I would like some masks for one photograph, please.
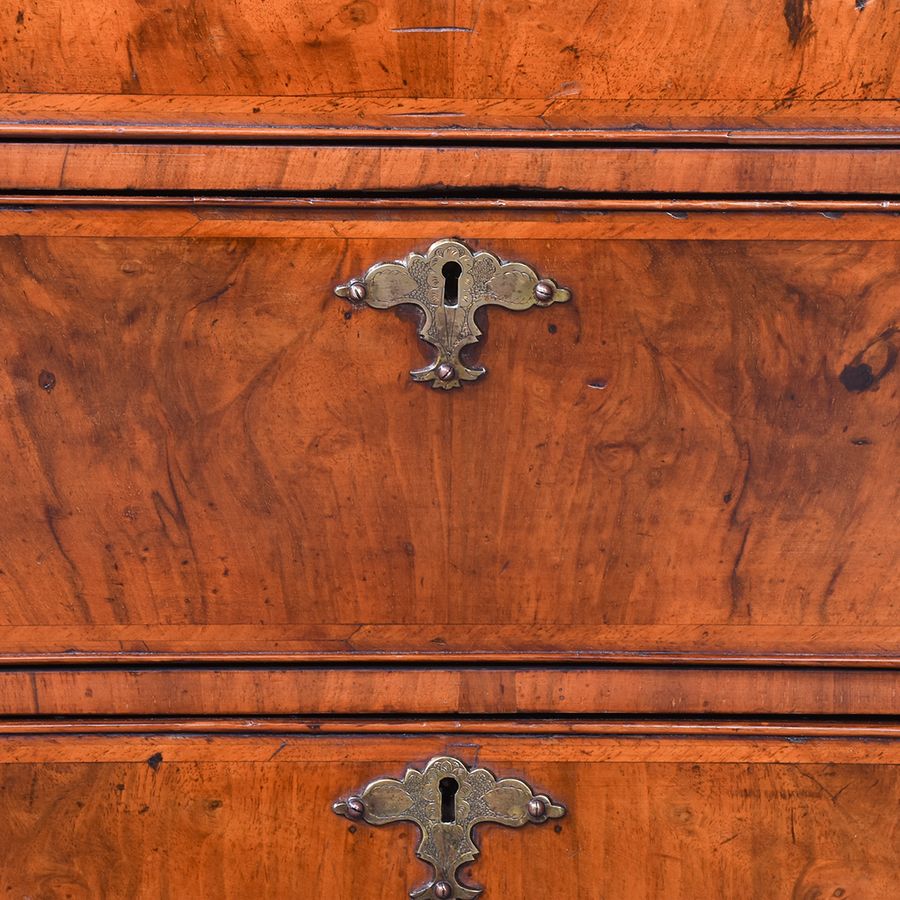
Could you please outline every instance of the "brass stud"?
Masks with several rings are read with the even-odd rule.
[[[451,900],[453,893],[452,887],[447,881],[437,881],[434,886],[434,897],[438,900]]]
[[[548,302],[552,300],[556,291],[555,285],[548,280],[539,280],[534,288],[534,295],[539,302]]]
[[[546,817],[547,811],[546,803],[540,797],[535,797],[528,802],[527,807],[527,811],[530,818],[534,820],[542,820]]]
[[[352,819],[359,819],[363,818],[365,812],[365,808],[364,804],[360,798],[354,796],[349,798],[346,802],[346,815]]]

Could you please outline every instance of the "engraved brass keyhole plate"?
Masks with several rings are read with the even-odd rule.
[[[384,778],[371,782],[361,793],[333,804],[336,814],[373,825],[383,825],[404,821],[414,822],[421,830],[422,837],[415,854],[433,867],[436,874],[429,884],[410,893],[412,900],[475,900],[483,890],[460,884],[457,875],[459,867],[474,860],[480,852],[473,838],[473,828],[483,823],[494,823],[512,827],[541,823],[563,816],[567,810],[544,795],[536,795],[528,785],[517,779],[498,779],[486,768],[470,768],[454,757],[437,757],[429,762],[422,771],[410,767],[401,780]]]
[[[478,341],[481,334],[475,322],[475,313],[483,306],[496,305],[515,310],[569,301],[571,293],[546,277],[542,279],[528,266],[520,262],[504,262],[487,251],[474,252],[458,240],[445,239],[434,243],[425,254],[411,253],[404,261],[378,263],[370,268],[365,275],[335,289],[337,296],[381,310],[406,303],[418,306],[424,314],[418,335],[436,349],[436,356],[428,366],[411,371],[413,380],[431,383],[434,388],[451,389],[478,378],[486,372],[483,367],[468,365],[459,357],[463,348]]]

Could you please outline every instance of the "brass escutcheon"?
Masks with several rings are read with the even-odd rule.
[[[497,779],[488,769],[470,768],[454,757],[438,757],[431,760],[423,770],[409,768],[402,780],[383,778],[372,782],[360,793],[334,804],[333,809],[337,814],[373,825],[382,825],[405,821],[413,822],[421,829],[422,837],[416,852],[417,857],[433,866],[436,874],[429,884],[410,893],[412,900],[475,900],[483,890],[461,884],[457,877],[459,867],[474,860],[479,853],[472,831],[477,824],[492,823],[513,827],[535,824],[562,817],[567,810],[544,795],[536,795],[526,783],[516,779]]]
[[[431,383],[434,388],[450,389],[461,386],[462,381],[473,381],[486,373],[483,367],[465,364],[459,356],[463,348],[478,341],[481,333],[475,321],[475,313],[483,306],[496,305],[515,310],[569,301],[571,293],[548,278],[542,279],[528,266],[520,262],[504,262],[487,251],[472,252],[461,240],[444,239],[433,244],[425,254],[411,253],[403,261],[378,263],[370,268],[365,275],[335,289],[336,294],[355,303],[364,303],[376,309],[384,309],[403,304],[414,304],[425,314],[417,334],[438,351],[429,366],[411,371],[413,380]]]

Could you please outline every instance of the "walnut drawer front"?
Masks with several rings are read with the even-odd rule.
[[[872,204],[757,210],[528,207],[449,208],[400,202],[332,206],[128,202],[108,205],[9,206],[0,211],[0,252],[3,400],[0,452],[16,478],[2,481],[2,653],[11,662],[51,656],[272,659],[413,657],[780,659],[890,663],[898,659],[898,437],[896,357],[900,346],[900,219]],[[434,354],[408,318],[339,299],[333,289],[378,262],[395,260],[450,235],[552,277],[571,291],[571,301],[524,312],[489,309],[475,353],[489,373],[459,390],[433,390],[408,375]]]
[[[521,778],[568,807],[564,818],[517,830],[487,824],[475,830],[481,856],[461,873],[465,884],[485,886],[484,897],[735,898],[849,897],[880,900],[900,892],[900,857],[896,840],[900,766],[897,738],[888,728],[881,736],[858,741],[693,735],[681,737],[445,736],[152,735],[6,736],[0,739],[0,838],[4,847],[0,884],[9,896],[226,899],[243,897],[399,900],[426,878],[426,869],[413,857],[418,838],[414,825],[401,823],[377,828],[333,815],[331,803],[377,777],[400,778],[408,767],[420,767],[434,756],[449,755],[502,776]]]

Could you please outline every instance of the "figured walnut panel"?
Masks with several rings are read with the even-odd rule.
[[[399,776],[407,767],[444,753],[526,780],[564,801],[570,813],[556,823],[521,831],[486,826],[478,836],[482,852],[467,878],[488,886],[486,897],[529,897],[539,885],[544,896],[634,898],[853,896],[865,900],[881,900],[900,891],[896,799],[900,786],[896,741],[615,738],[467,738],[135,737],[0,738],[0,836],[5,850],[0,883],[9,895],[126,898],[190,897],[205,900],[356,897],[362,900],[399,900],[424,872],[412,856],[417,833],[411,825],[382,830],[352,825],[329,810],[334,799],[380,775]]]
[[[352,240],[327,236],[296,238],[142,237],[170,214],[151,210],[117,220],[115,237],[7,236],[0,246],[3,413],[0,458],[16,478],[2,480],[0,615],[8,654],[53,644],[57,649],[413,651],[427,653],[614,649],[756,654],[839,653],[897,657],[897,374],[900,237],[894,216],[856,216],[878,230],[880,240],[831,241],[828,218],[787,216],[790,240],[591,240],[585,215],[568,225],[549,212],[555,240],[506,238],[496,213],[489,242],[459,219],[455,230],[471,244],[534,265],[573,290],[573,301],[548,314],[489,314],[482,356],[490,371],[480,383],[446,397],[409,381],[408,370],[419,364],[412,323],[389,314],[355,310],[332,296],[332,288],[377,260],[396,259],[442,235],[365,238],[365,230],[391,227],[358,214]],[[267,231],[248,214],[229,209],[217,233]],[[700,230],[728,236],[729,217],[721,214]],[[97,212],[80,213],[86,228],[95,227]],[[41,212],[31,212],[30,229],[40,232]],[[396,228],[415,231],[415,217]]]

